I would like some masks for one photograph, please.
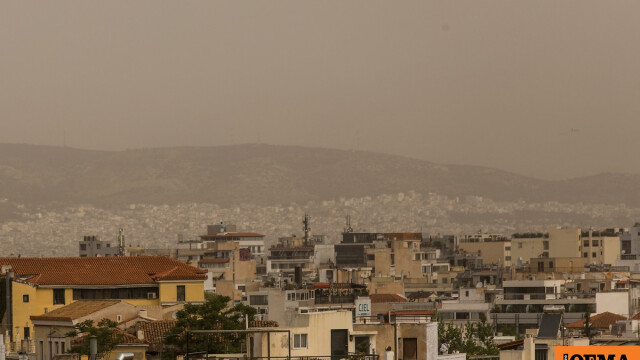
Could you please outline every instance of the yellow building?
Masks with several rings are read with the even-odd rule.
[[[32,329],[31,316],[44,314],[79,300],[122,300],[135,306],[165,306],[190,302],[204,302],[204,282],[206,277],[203,271],[168,257],[145,256],[141,257],[27,258],[0,258],[3,273],[8,280],[10,299],[7,305],[3,321],[2,332],[8,331],[11,342],[21,339],[32,338]]]

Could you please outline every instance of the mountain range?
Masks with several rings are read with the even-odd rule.
[[[420,193],[435,193],[455,197],[480,196],[499,201],[510,201],[621,204],[634,205],[640,203],[640,174],[606,173],[564,180],[541,180],[491,168],[466,165],[450,165],[379,153],[301,147],[254,144],[226,146],[161,148],[118,151],[97,151],[58,147],[12,144],[0,144],[0,200],[31,205],[59,205],[90,204],[100,206],[119,206],[133,203],[170,204],[193,202],[218,204],[225,207],[239,204],[274,205],[336,199],[343,197],[357,197],[413,191]]]

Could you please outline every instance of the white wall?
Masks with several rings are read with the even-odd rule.
[[[626,291],[624,292],[610,292],[596,293],[596,315],[607,311],[612,313],[621,315],[629,318],[629,295]]]

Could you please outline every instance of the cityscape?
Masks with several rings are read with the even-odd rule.
[[[566,1],[302,0],[0,1],[0,360],[637,360],[640,356],[640,233],[640,101],[639,2]]]

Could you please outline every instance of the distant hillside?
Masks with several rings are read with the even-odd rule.
[[[429,162],[384,154],[286,146],[252,145],[188,148],[163,148],[114,152],[81,150],[68,148],[6,144],[0,144],[0,198],[33,205],[89,203],[102,206],[135,203],[168,204],[188,202],[207,202],[226,206],[242,203],[252,203],[260,205],[299,203],[310,201],[414,191],[422,193],[432,192],[452,196],[477,195],[503,201],[552,201],[594,203],[640,204],[640,175],[620,174],[605,174],[562,181],[549,181],[530,178],[503,171],[475,166],[441,165]]]

